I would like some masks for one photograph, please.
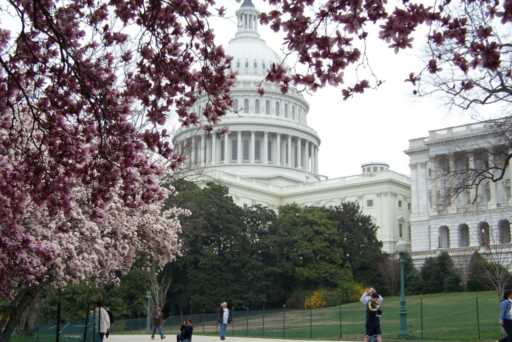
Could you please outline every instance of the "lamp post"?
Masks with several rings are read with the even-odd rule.
[[[400,328],[399,333],[400,337],[405,337],[408,335],[407,328],[407,313],[405,291],[405,260],[404,255],[408,250],[408,243],[402,240],[399,240],[396,246],[397,252],[399,253],[400,267],[400,311],[399,309],[400,315]]]

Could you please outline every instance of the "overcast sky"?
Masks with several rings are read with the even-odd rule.
[[[391,169],[409,175],[408,157],[403,152],[408,146],[409,139],[426,136],[430,130],[472,122],[472,114],[449,108],[440,97],[428,97],[420,98],[413,96],[410,84],[403,81],[410,72],[419,71],[421,67],[421,48],[397,55],[382,42],[377,40],[369,40],[368,45],[370,63],[379,78],[386,81],[378,90],[372,90],[346,101],[342,100],[340,89],[334,88],[325,88],[313,94],[305,94],[310,106],[308,124],[317,131],[322,141],[320,146],[319,161],[320,173],[331,178],[356,174],[360,173],[360,164],[373,161],[390,163]],[[234,0],[223,0],[218,2],[227,8],[227,19],[214,19],[212,25],[215,29],[218,42],[226,46],[236,31],[236,21],[234,14],[240,5]],[[273,49],[279,53],[282,48],[282,40],[280,35],[265,27],[259,27],[260,34]],[[265,10],[268,6],[260,0],[252,0],[259,10]]]

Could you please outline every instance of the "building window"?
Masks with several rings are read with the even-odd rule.
[[[265,104],[266,106],[265,110],[266,108],[266,114],[270,114],[270,101],[268,100],[267,99]]]
[[[256,139],[255,142],[255,152],[254,150],[255,156],[255,160],[260,161],[261,161],[261,149],[262,141],[260,139]]]
[[[459,247],[469,247],[470,243],[470,239],[469,228],[467,224],[460,224],[458,228],[459,232]]]
[[[501,244],[507,244],[511,242],[511,238],[510,223],[507,219],[503,219],[498,222],[499,238],[500,245]]]
[[[480,222],[478,225],[479,241],[479,245],[483,247],[489,247],[490,245],[490,228],[488,223],[486,222]]]
[[[287,119],[288,117],[288,103],[285,103],[284,106],[284,114]]]
[[[399,237],[402,238],[403,238],[403,224],[401,223],[399,223]]]
[[[402,207],[402,202],[400,199],[398,202],[398,207],[402,208],[400,207]]]
[[[242,139],[243,145],[243,159],[244,161],[248,161],[250,156],[250,141],[248,137],[246,137]]]
[[[231,159],[232,161],[236,161],[237,160],[238,152],[237,138],[238,137],[234,136],[230,138],[231,148]]]
[[[249,99],[244,99],[244,113],[249,113]]]
[[[225,153],[224,155],[225,150],[224,148],[225,142],[223,137],[221,137],[220,146],[221,147],[220,152],[220,159],[221,161],[225,161]]]
[[[238,99],[234,99],[233,102],[233,108],[234,112],[237,112],[238,110]]]
[[[294,104],[292,107],[292,119],[295,120],[296,118],[296,107]]]
[[[369,207],[373,207],[373,200],[369,199],[371,200],[367,200],[366,202],[366,206]]]
[[[280,114],[280,103],[281,102],[277,101],[276,100],[275,107],[276,116],[279,116]]]
[[[261,100],[257,99],[255,101],[255,113],[258,114],[260,113],[260,101]]]
[[[273,157],[272,151],[273,147],[273,143],[270,139],[268,142],[267,151],[267,161],[272,161]]]
[[[410,212],[411,208],[411,203],[408,203],[407,206],[407,207]]]
[[[446,248],[450,248],[450,239],[449,228],[446,226],[441,226],[439,229],[439,248],[446,249]]]

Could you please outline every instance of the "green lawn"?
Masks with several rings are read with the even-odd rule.
[[[411,296],[407,298],[408,322],[410,340],[417,341],[422,339],[426,341],[495,341],[499,338],[498,317],[498,299],[495,292],[481,292],[477,293],[458,293]],[[361,340],[364,322],[364,310],[359,302],[345,305],[314,310],[299,310],[233,311],[233,322],[229,328],[228,334],[232,336],[249,336],[254,337],[337,340],[341,338],[351,340]],[[194,334],[216,334],[216,314],[202,314],[183,317],[171,317],[165,321],[165,331],[169,336],[177,332],[180,322],[186,318],[192,318],[195,327]],[[384,300],[382,324],[383,335],[386,341],[397,340],[399,329],[399,297],[389,297]],[[123,334],[146,333],[146,318],[116,321],[111,334]],[[70,339],[77,336],[78,329],[68,329]],[[38,341],[32,338],[27,339],[15,338],[14,342]],[[39,342],[47,342],[42,333]],[[479,310],[477,315],[477,297]]]
[[[411,340],[458,341],[496,341],[499,335],[498,322],[498,300],[495,292],[481,292],[479,293],[463,293],[441,294],[408,297],[407,301],[409,334]],[[252,312],[234,312],[234,322],[230,328],[230,334],[240,336],[259,336],[279,338],[322,339],[360,339],[363,329],[364,312],[360,303],[354,303],[336,307],[325,308],[311,311],[297,310],[282,311]],[[386,340],[393,340],[398,338],[399,326],[399,301],[398,297],[385,298],[382,322],[383,335]],[[215,329],[214,321],[206,321],[200,322],[196,319],[196,333],[213,333]],[[477,318],[476,301],[477,296],[479,309]],[[423,300],[423,314],[421,304]]]

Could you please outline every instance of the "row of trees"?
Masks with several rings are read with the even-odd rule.
[[[227,300],[237,309],[255,309],[279,307],[285,304],[290,308],[319,307],[357,300],[364,286],[375,286],[383,295],[396,295],[399,291],[399,259],[381,252],[381,244],[376,237],[376,227],[369,216],[363,214],[357,204],[348,202],[330,208],[289,205],[281,207],[278,213],[262,206],[240,207],[235,204],[226,187],[211,183],[202,188],[191,182],[180,180],[173,183],[177,191],[167,199],[167,204],[173,203],[193,211],[194,215],[183,218],[180,236],[182,251],[175,261],[158,270],[147,268],[145,263],[138,261],[130,272],[121,278],[120,286],[99,287],[89,283],[72,286],[63,291],[47,293],[47,299],[42,304],[42,317],[53,318],[58,300],[63,303],[63,316],[67,319],[81,319],[94,300],[103,298],[119,319],[145,316],[147,294],[151,292],[152,300],[164,307],[167,314],[210,312],[222,301]],[[465,289],[473,291],[494,289],[489,273],[493,271],[492,265],[477,253],[472,256],[465,284],[448,253],[442,253],[437,257],[427,259],[421,269],[416,269],[410,256],[405,254],[406,289],[409,294],[461,291]]]

